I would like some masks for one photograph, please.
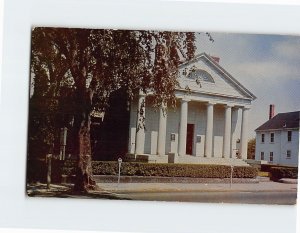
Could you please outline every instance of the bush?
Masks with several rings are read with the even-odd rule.
[[[275,181],[277,181],[282,178],[288,178],[297,179],[298,177],[298,168],[294,168],[280,167],[271,167],[270,169],[271,179]]]
[[[27,163],[27,178],[26,176],[27,182],[40,182],[44,183],[46,182],[47,170],[45,159],[35,159],[31,160],[28,160]]]
[[[28,183],[33,182],[37,182],[46,183],[47,181],[47,171],[48,169],[47,164],[45,159],[33,159],[27,161],[27,181]],[[69,169],[70,168],[64,166],[64,161],[63,161],[56,159],[52,159],[51,164],[51,183],[60,183],[61,181],[62,174],[64,174],[65,169]]]
[[[232,167],[223,165],[212,165],[190,164],[159,164],[145,163],[127,162],[122,163],[121,172],[122,175],[133,176],[151,176],[174,177],[183,177],[206,178],[230,178],[231,168]],[[118,175],[118,162],[110,162],[94,161],[92,165],[94,175]],[[235,178],[255,178],[257,175],[257,169],[249,166],[250,167],[234,167],[233,176]]]
[[[127,162],[122,162],[121,174],[127,176],[149,176],[172,177],[181,177],[204,178],[230,178],[231,171],[231,167],[223,165],[179,164],[157,164],[149,163]],[[60,182],[62,174],[70,176],[75,174],[76,168],[76,160],[67,160],[63,161],[52,159],[52,173],[51,178],[53,183]],[[35,181],[46,182],[47,168],[45,160],[35,160],[28,162],[27,179],[30,182]],[[118,163],[114,161],[92,161],[93,175],[118,175]],[[249,166],[250,167],[234,167],[233,176],[235,178],[255,178],[257,175],[257,169]]]
[[[260,166],[260,170],[264,172],[270,172],[271,168],[275,168],[273,167],[280,168],[296,168],[294,167],[289,166],[285,165],[281,165],[269,164],[261,164]]]

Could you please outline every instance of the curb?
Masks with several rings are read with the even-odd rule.
[[[169,188],[167,189],[133,189],[129,190],[115,189],[104,189],[107,191],[116,194],[122,194],[141,193],[166,193],[170,192],[175,193],[196,192],[203,193],[227,193],[246,192],[274,192],[278,193],[283,192],[290,192],[292,193],[296,191],[292,190],[276,190],[272,189],[260,190],[253,190],[235,189],[237,188],[229,189],[231,188],[225,189],[181,189],[181,190]]]
[[[280,183],[293,184],[297,184],[298,183],[298,179],[291,179],[283,178],[279,180]]]
[[[134,176],[121,176],[120,178],[120,182],[123,183],[226,183],[230,184],[230,178],[201,178],[179,177],[154,177]],[[118,179],[118,176],[106,175],[94,175],[94,180],[95,178],[96,183],[117,183]],[[232,181],[234,183],[259,183],[259,180],[255,178],[233,178]]]

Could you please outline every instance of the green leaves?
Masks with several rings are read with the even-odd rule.
[[[130,100],[140,90],[151,92],[156,99],[155,104],[159,105],[163,102],[167,102],[175,98],[174,93],[177,83],[178,67],[182,59],[190,59],[194,56],[195,48],[195,34],[191,32],[145,31],[81,29],[65,28],[34,28],[32,32],[32,46],[31,69],[33,74],[34,92],[40,95],[44,95],[49,94],[48,97],[59,95],[60,88],[67,85],[83,92],[88,89],[94,89],[95,100],[99,100],[104,104],[93,103],[96,108],[104,108],[109,97],[109,93],[122,87],[126,87]]]
[[[71,116],[89,115],[92,110],[104,112],[107,108],[111,93],[121,88],[125,89],[127,93],[128,103],[142,90],[146,93],[151,93],[153,107],[160,107],[164,103],[175,107],[176,101],[174,92],[177,85],[178,68],[182,61],[193,57],[195,50],[195,35],[191,32],[152,31],[130,30],[58,28],[37,27],[32,30],[31,75],[30,123],[29,136],[32,140],[28,143],[44,142],[39,144],[49,146],[55,143],[58,129],[68,122],[64,119],[71,119]]]

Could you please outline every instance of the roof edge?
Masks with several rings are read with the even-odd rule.
[[[258,128],[254,130],[255,132],[270,131],[274,131],[289,130],[296,130],[300,129],[300,127],[292,128],[285,128],[281,127],[283,128],[272,129],[268,129],[258,130]]]
[[[247,95],[250,96],[252,101],[258,98],[239,82],[229,73],[218,63],[214,60],[211,56],[204,52],[201,53],[196,55],[195,56],[195,57],[179,65],[179,69],[183,66],[184,66],[202,57],[203,57],[216,67],[216,68],[224,74],[243,92]]]

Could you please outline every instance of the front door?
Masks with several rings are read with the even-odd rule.
[[[187,124],[187,133],[186,148],[186,154],[191,155],[192,155],[193,151],[193,146],[194,130],[194,124]]]

